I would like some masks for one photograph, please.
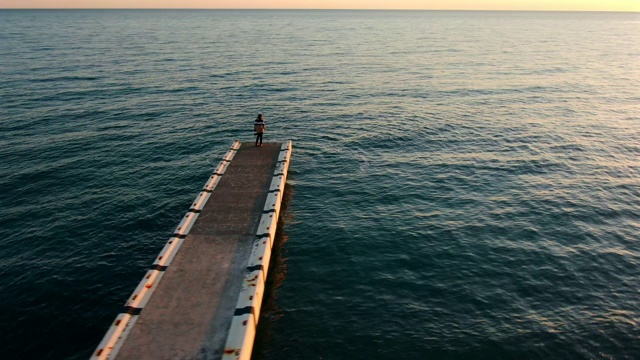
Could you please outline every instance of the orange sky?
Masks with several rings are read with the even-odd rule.
[[[34,0],[0,0],[0,8],[204,8],[269,8],[302,9],[306,8],[317,9],[421,9],[482,10],[564,10],[587,11],[640,11],[640,0],[179,0]]]

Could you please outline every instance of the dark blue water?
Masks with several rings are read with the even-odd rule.
[[[294,140],[289,186],[294,191],[288,210],[275,289],[262,326],[256,359],[640,359],[640,37],[640,15],[629,13],[417,12],[306,11],[0,11],[0,358],[83,359],[89,356],[233,140],[251,141],[253,118],[264,112],[269,129],[266,141]]]

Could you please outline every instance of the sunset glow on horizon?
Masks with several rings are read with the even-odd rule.
[[[636,12],[640,11],[640,0],[519,0],[489,0],[480,2],[472,0],[341,0],[274,0],[269,2],[262,0],[184,0],[180,1],[170,0],[0,0],[0,8],[9,9],[125,9],[332,9],[429,10],[501,10],[546,11],[625,11]]]

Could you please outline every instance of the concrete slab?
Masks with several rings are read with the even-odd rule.
[[[240,147],[207,202],[145,307],[139,315],[117,355],[117,359],[221,359],[251,250],[280,152],[282,144],[267,143],[262,147],[256,147],[251,143],[245,143]]]

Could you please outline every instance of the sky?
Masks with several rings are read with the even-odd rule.
[[[573,11],[640,11],[640,0],[0,0],[0,8],[151,8],[242,9],[414,9],[437,10],[538,10]]]

